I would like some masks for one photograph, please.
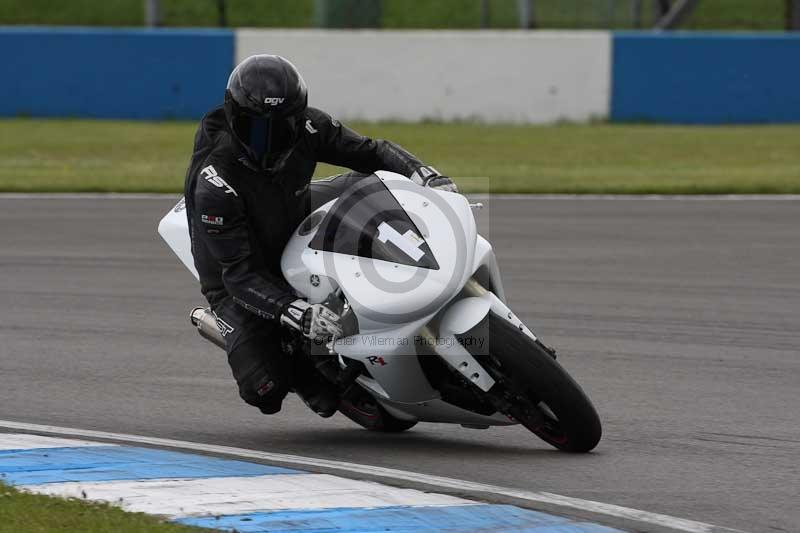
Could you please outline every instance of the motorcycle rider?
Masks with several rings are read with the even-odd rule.
[[[243,400],[269,415],[277,412],[291,387],[321,416],[332,416],[339,404],[339,397],[313,367],[283,353],[280,327],[292,328],[318,343],[342,333],[339,316],[323,304],[310,304],[297,296],[283,278],[280,267],[281,254],[294,229],[314,209],[336,197],[357,180],[380,169],[405,175],[418,184],[456,192],[456,184],[396,144],[359,135],[321,110],[307,106],[308,87],[296,68],[282,56],[257,55],[247,58],[234,69],[228,81],[223,105],[210,110],[202,119],[194,139],[194,150],[186,177],[184,191],[195,265],[199,274],[201,289],[217,318],[217,324],[225,339],[228,361]],[[318,161],[346,167],[355,171],[317,182],[310,182]]]

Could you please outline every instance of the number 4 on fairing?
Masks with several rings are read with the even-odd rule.
[[[401,234],[386,222],[381,222],[378,226],[378,234],[377,238],[380,242],[385,243],[390,242],[396,246],[415,261],[419,261],[424,256],[424,252],[419,248],[425,241],[423,240],[411,230],[407,230],[404,234]]]

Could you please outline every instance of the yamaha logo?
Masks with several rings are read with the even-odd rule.
[[[312,274],[309,279],[310,282],[313,287],[318,287],[320,284],[320,279],[318,275],[316,274]]]

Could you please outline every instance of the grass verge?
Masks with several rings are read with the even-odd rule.
[[[186,533],[199,532],[207,530],[170,523],[153,516],[140,513],[129,513],[110,505],[70,499],[64,499],[21,492],[0,482],[0,533],[37,533],[41,532],[78,533],[105,533],[111,531],[121,533]]]
[[[0,24],[45,24],[68,25],[135,26],[144,25],[144,8],[141,0],[75,0],[56,2],[49,0],[0,0]],[[393,29],[416,28],[479,28],[481,19],[481,2],[460,0],[383,0],[381,27]],[[633,24],[631,2],[620,0],[535,0],[536,25],[541,28],[630,28]],[[721,29],[782,30],[784,25],[785,0],[717,0],[700,3],[685,25],[685,29]],[[229,26],[266,27],[309,27],[314,25],[314,0],[236,0],[227,2],[227,22]],[[217,3],[210,0],[161,0],[162,22],[167,26],[216,26],[218,22]],[[518,24],[518,8],[516,0],[490,0],[487,24],[493,28],[516,28]],[[642,2],[642,20],[645,27],[654,19],[654,2]]]
[[[651,125],[581,125],[525,126],[460,123],[451,124],[357,123],[352,125],[364,134],[396,141],[457,180],[465,192],[534,193],[592,193],[715,194],[800,193],[800,125],[690,127]],[[180,192],[196,124],[187,122],[0,119],[0,192]],[[321,164],[317,171],[318,177],[335,173],[340,169]]]

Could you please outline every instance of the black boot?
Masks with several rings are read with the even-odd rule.
[[[323,418],[327,418],[333,415],[337,410],[341,401],[339,391],[337,387],[325,378],[311,365],[302,365],[301,368],[297,368],[293,381],[295,391],[298,395],[309,408]]]
[[[323,418],[327,418],[333,415],[339,407],[341,399],[337,388],[323,379],[304,379],[302,383],[296,384],[295,390],[298,395],[309,408]]]

